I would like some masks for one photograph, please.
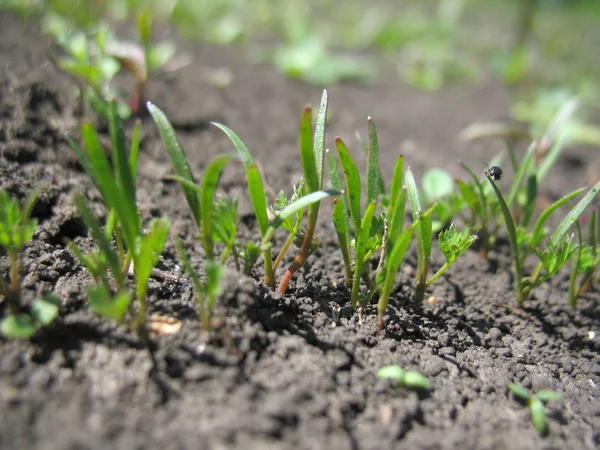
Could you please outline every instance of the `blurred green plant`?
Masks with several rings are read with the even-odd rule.
[[[0,191],[0,247],[8,254],[9,268],[9,275],[6,279],[0,275],[0,294],[8,309],[8,315],[0,320],[0,333],[7,338],[27,339],[35,335],[42,326],[50,324],[58,314],[61,301],[53,294],[49,293],[44,295],[29,305],[24,305],[22,299],[21,277],[22,267],[21,257],[25,247],[32,238],[37,226],[37,220],[31,218],[32,211],[41,191],[40,187],[32,190],[27,197],[22,206],[5,191]]]
[[[387,378],[395,381],[395,386],[398,388],[403,388],[427,390],[431,389],[432,387],[431,381],[425,376],[418,372],[414,371],[407,371],[396,365],[391,365],[381,368],[377,373],[378,378]]]
[[[546,412],[546,404],[550,401],[557,401],[561,399],[563,394],[549,390],[541,390],[534,394],[531,394],[521,386],[513,383],[508,383],[507,387],[518,400],[526,403],[530,410],[533,425],[541,436],[546,436],[548,433],[548,426]]]

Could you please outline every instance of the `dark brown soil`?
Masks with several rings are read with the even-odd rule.
[[[34,184],[49,184],[34,212],[41,225],[24,257],[26,299],[53,289],[64,301],[59,319],[29,342],[0,341],[0,447],[8,449],[270,449],[385,449],[389,448],[448,449],[595,449],[600,441],[600,319],[597,293],[585,295],[577,312],[566,307],[566,276],[540,288],[520,316],[494,304],[514,304],[508,248],[502,247],[484,262],[471,250],[427,293],[437,299],[417,315],[410,302],[413,280],[408,264],[389,308],[386,330],[377,336],[373,311],[367,311],[364,325],[359,326],[341,284],[343,269],[325,205],[318,235],[322,248],[298,275],[283,298],[272,293],[260,283],[260,270],[250,279],[231,272],[216,314],[226,320],[209,341],[201,332],[189,284],[181,278],[171,242],[158,267],[168,275],[151,280],[151,311],[181,319],[184,328],[173,336],[155,338],[153,353],[129,331],[92,315],[83,296],[90,279],[63,244],[67,238],[88,246],[90,241],[72,203],[75,192],[85,192],[96,211],[102,212],[100,200],[64,140],[65,133],[77,133],[76,103],[72,85],[47,62],[48,41],[8,15],[2,13],[0,49],[0,187],[22,199]],[[296,142],[299,113],[306,102],[318,103],[320,90],[282,77],[269,67],[250,66],[238,50],[182,45],[193,57],[192,65],[156,79],[149,86],[148,97],[171,118],[197,175],[212,155],[233,150],[228,140],[208,124],[214,120],[223,122],[240,134],[259,162],[270,186],[288,191],[301,174]],[[465,147],[455,137],[471,121],[506,117],[508,94],[498,83],[453,87],[434,94],[417,93],[402,84],[391,70],[377,86],[340,85],[329,89],[332,112],[328,143],[337,133],[351,144],[355,129],[365,132],[367,115],[373,116],[379,131],[384,176],[391,176],[391,165],[400,151],[419,176],[425,167],[441,166],[459,175],[458,158],[480,167],[503,147],[494,141]],[[146,217],[166,215],[173,221],[172,234],[183,235],[198,265],[203,257],[180,189],[161,178],[170,172],[170,164],[153,122],[144,118],[138,201]],[[549,405],[550,436],[542,439],[531,425],[528,410],[507,395],[506,382],[514,382],[534,391],[545,388],[563,392],[564,400]],[[394,389],[374,375],[380,367],[393,363],[424,373],[434,384],[428,395]],[[578,167],[561,160],[546,191],[555,196],[580,183],[591,154],[577,153]],[[221,184],[227,194],[239,196],[244,235],[256,236],[241,170],[234,168],[226,173]],[[236,77],[230,87],[213,88],[206,73],[218,67],[228,67]],[[341,305],[340,318],[336,325],[332,312]],[[352,152],[361,157],[360,147],[352,144]],[[2,257],[0,269],[5,273],[7,262]]]

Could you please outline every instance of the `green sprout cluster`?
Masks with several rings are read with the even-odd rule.
[[[562,394],[551,390],[541,390],[534,394],[530,394],[527,390],[518,384],[508,383],[507,387],[517,400],[525,403],[530,408],[532,423],[540,435],[544,436],[548,434],[548,427],[546,413],[546,404],[550,401],[557,401],[562,399]]]
[[[0,277],[0,294],[8,309],[8,314],[0,322],[0,334],[8,338],[26,339],[35,335],[39,328],[52,322],[59,313],[60,301],[54,294],[48,293],[37,299],[32,304],[25,305],[22,298],[21,280],[23,267],[21,263],[22,255],[26,245],[33,238],[38,220],[31,218],[31,213],[40,193],[40,187],[32,190],[22,206],[5,191],[0,191],[0,248],[8,254],[9,268],[9,278]]]

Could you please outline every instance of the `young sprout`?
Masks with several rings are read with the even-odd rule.
[[[175,175],[171,178],[179,182],[200,232],[205,251],[209,260],[215,259],[214,242],[221,242],[225,244],[225,249],[221,258],[222,263],[229,253],[233,253],[236,267],[239,267],[238,257],[244,258],[244,273],[250,273],[262,251],[264,261],[265,273],[265,284],[275,289],[275,269],[289,248],[289,243],[284,246],[274,265],[271,254],[271,240],[277,228],[282,226],[287,229],[295,231],[292,241],[300,236],[299,225],[304,209],[330,196],[339,194],[338,192],[319,190],[306,194],[305,184],[295,189],[295,193],[291,200],[279,198],[275,219],[269,223],[269,214],[263,181],[256,163],[245,145],[233,131],[224,125],[216,123],[213,124],[225,133],[235,146],[246,171],[250,198],[257,220],[261,237],[260,244],[248,243],[241,248],[235,240],[237,225],[235,202],[213,201],[219,177],[226,164],[232,159],[229,155],[218,156],[208,165],[201,183],[197,184],[192,174],[184,152],[169,121],[161,110],[149,102],[148,109],[158,127],[175,171]],[[296,222],[292,224],[291,216],[296,216]]]
[[[409,201],[413,217],[413,223],[418,224],[415,229],[417,240],[417,280],[415,290],[415,306],[419,310],[422,306],[425,290],[447,270],[478,238],[474,235],[470,235],[469,226],[459,233],[452,224],[446,231],[439,234],[439,242],[440,248],[446,259],[446,263],[438,270],[431,279],[427,279],[430,262],[433,234],[432,221],[428,214],[423,214],[419,193],[411,170],[407,169],[405,177]]]
[[[129,155],[126,146],[125,137],[121,121],[118,116],[115,102],[109,102],[109,127],[114,168],[110,164],[94,127],[88,123],[82,125],[82,137],[85,145],[83,150],[73,139],[69,140],[80,162],[101,194],[109,213],[107,224],[104,230],[87,205],[85,198],[80,195],[76,197],[77,207],[99,248],[97,252],[85,256],[73,243],[70,248],[91,273],[97,284],[89,290],[91,306],[97,313],[121,321],[125,321],[125,314],[133,298],[138,300],[138,311],[130,324],[142,338],[147,338],[146,316],[147,312],[146,298],[149,279],[166,242],[170,223],[164,218],[151,221],[147,231],[143,230],[136,200],[135,180],[139,145],[139,127],[135,130]],[[126,281],[129,270],[132,265],[135,279],[135,297],[130,292]],[[111,281],[107,272],[109,268],[117,285],[117,294],[113,297]],[[116,250],[110,242],[114,239],[116,246]]]
[[[516,197],[516,189],[510,190],[508,200],[505,200],[491,175],[486,169],[485,174],[498,200],[507,229],[509,241],[513,255],[515,279],[518,306],[522,306],[523,302],[528,298],[532,290],[558,272],[563,266],[574,254],[576,246],[571,236],[567,235],[567,231],[578,219],[593,200],[600,189],[600,182],[593,187],[566,216],[556,229],[548,241],[545,250],[538,247],[543,237],[543,230],[544,224],[551,214],[560,206],[582,191],[580,190],[575,191],[546,208],[539,217],[531,233],[524,231],[517,232],[516,221],[510,211],[508,202]],[[523,269],[525,258],[533,248],[540,261],[530,276],[525,275]],[[531,219],[532,213],[526,212],[525,217]],[[523,220],[525,226],[529,224],[529,220]],[[532,181],[529,185],[534,186],[537,181]],[[534,200],[528,200],[527,203],[534,203]],[[536,194],[531,194],[530,196],[535,199]],[[535,175],[530,179],[535,180]]]
[[[314,138],[312,131],[312,113],[310,107],[305,108],[300,127],[300,148],[303,176],[304,194],[310,194],[322,190],[323,184],[323,171],[325,151],[325,129],[328,101],[327,91],[324,89],[315,125]],[[314,238],[320,205],[319,201],[308,206],[308,215],[306,228],[303,241],[296,256],[284,274],[279,285],[279,293],[285,293],[289,283],[297,270],[303,266],[310,255],[314,253],[317,243]]]
[[[0,334],[8,338],[14,338],[27,339],[35,335],[39,328],[52,322],[59,313],[60,300],[52,294],[46,294],[29,305],[24,305],[22,301],[21,284],[21,256],[27,244],[32,238],[37,226],[37,220],[31,218],[31,213],[40,193],[41,188],[32,189],[21,208],[17,199],[12,199],[6,191],[0,191],[0,246],[8,255],[10,273],[8,279],[0,276],[0,302],[5,301],[8,307],[8,315],[0,320]]]
[[[549,390],[542,390],[533,395],[521,386],[513,383],[508,383],[507,387],[511,393],[519,400],[526,403],[530,410],[533,424],[540,435],[546,436],[548,432],[548,427],[546,413],[546,404],[550,401],[557,401],[562,398],[562,394]]]
[[[396,365],[391,365],[381,368],[377,373],[378,378],[388,378],[394,380],[397,388],[403,388],[427,390],[432,388],[432,385],[429,379],[420,373],[415,371],[407,371]]]
[[[339,137],[335,140],[338,156],[344,175],[347,198],[334,201],[333,220],[345,263],[346,285],[351,287],[351,301],[354,308],[364,307],[375,292],[371,288],[372,283],[367,262],[382,245],[383,239],[384,218],[374,216],[378,204],[381,190],[381,178],[379,168],[379,151],[376,130],[373,120],[368,118],[369,138],[367,159],[366,192],[367,205],[364,214],[361,214],[361,206],[362,182],[358,168],[343,141]],[[328,158],[330,178],[334,189],[342,189],[342,183],[337,164],[333,155],[329,154]],[[360,291],[360,282],[361,278],[365,280],[372,294],[362,295]],[[351,258],[350,226],[351,221],[354,234],[354,262]],[[393,193],[393,201],[398,202],[398,196],[402,196],[402,188]],[[400,222],[394,222],[394,231],[402,231],[402,223],[399,217]]]

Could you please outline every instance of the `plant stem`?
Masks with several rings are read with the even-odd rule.
[[[289,249],[289,248],[293,242],[295,237],[292,233],[288,237],[288,238],[277,256],[274,263],[273,264],[273,271],[277,270],[277,269],[284,257],[287,253]]]
[[[20,264],[18,252],[13,249],[8,251],[10,270],[10,289],[6,299],[9,305],[10,310],[12,314],[17,314],[19,311],[21,303],[20,294],[21,291],[20,286],[21,282],[20,277]]]
[[[426,287],[428,287],[440,277],[450,266],[450,265],[447,261],[426,283]]]
[[[320,202],[317,202],[309,206],[308,219],[307,227],[302,245],[293,261],[284,274],[280,282],[279,289],[280,294],[285,294],[289,283],[297,270],[298,270],[303,266],[310,255],[312,242],[315,229],[315,225],[317,220]]]

